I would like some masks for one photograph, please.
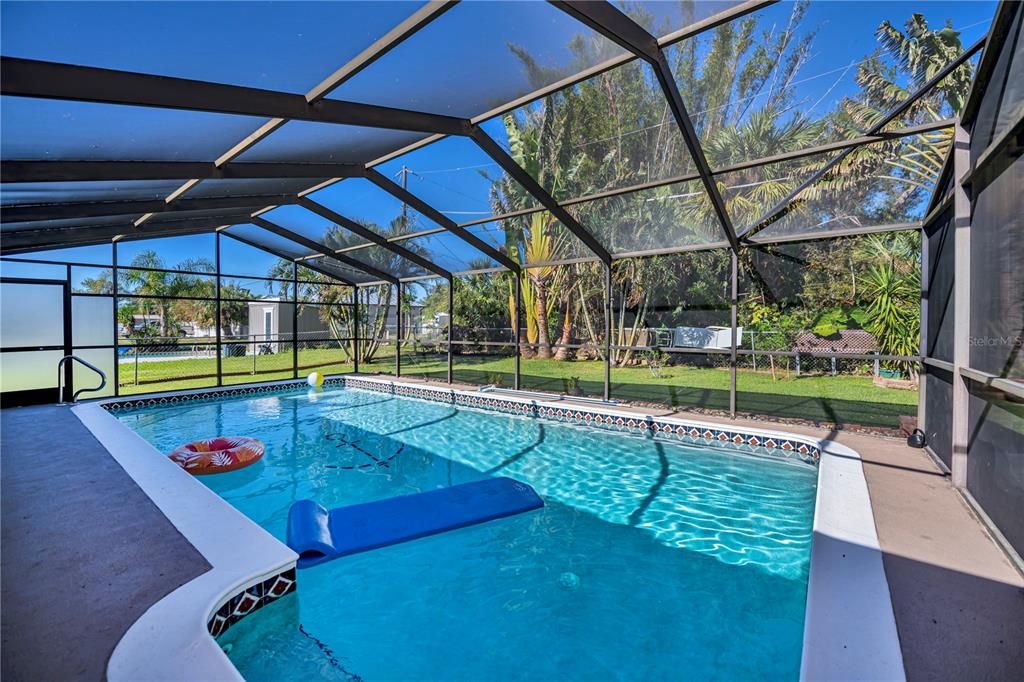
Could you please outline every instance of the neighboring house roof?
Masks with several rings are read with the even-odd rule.
[[[864,330],[841,330],[837,335],[830,337],[820,337],[808,331],[798,333],[793,343],[792,350],[799,352],[840,352],[859,353],[874,352],[880,350],[877,341],[873,335]]]

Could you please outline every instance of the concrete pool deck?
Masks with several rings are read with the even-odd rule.
[[[1024,581],[946,479],[922,451],[910,449],[897,440],[752,420],[730,420],[696,414],[697,419],[750,428],[767,428],[834,440],[860,452],[873,507],[908,679],[961,679],[969,675],[989,679],[1010,679],[1024,664],[1020,643],[1024,638]],[[46,643],[61,642],[63,658],[73,659],[87,653],[76,650],[108,646],[106,656],[118,640],[110,626],[113,620],[106,611],[84,610],[73,632],[46,629],[46,624],[62,620],[70,603],[50,598],[67,580],[65,573],[32,567],[35,588],[13,589],[26,561],[44,565],[48,556],[33,540],[32,525],[44,520],[66,555],[87,551],[90,561],[74,567],[79,572],[86,568],[95,578],[107,575],[119,558],[115,553],[95,550],[106,546],[80,518],[105,519],[117,535],[119,497],[109,495],[114,477],[127,478],[114,460],[92,439],[75,436],[76,418],[64,407],[4,409],[4,554],[4,678],[54,678],[46,656],[37,656]],[[105,466],[88,486],[70,485],[78,493],[61,502],[62,515],[45,509],[50,500],[40,495],[23,493],[9,498],[10,468],[24,469],[18,451],[30,437],[38,438],[44,419],[54,421],[41,431],[55,434],[57,427],[69,430],[71,447],[61,451],[49,447],[35,453],[52,461],[51,478],[87,455]],[[148,530],[168,521],[159,517],[133,526],[137,556],[155,554],[166,534]],[[118,609],[108,586],[103,581],[83,580],[80,597]],[[661,416],[696,417],[690,413],[623,406],[617,409]],[[110,632],[107,643],[80,636],[84,632]],[[144,593],[156,602],[170,587]],[[71,677],[103,677],[89,668]],[[8,669],[9,660],[24,667]],[[11,553],[22,563],[9,563]],[[52,497],[54,482],[46,491]]]
[[[2,581],[2,664],[0,674],[4,680],[36,680],[105,679],[109,656],[126,631],[152,604],[211,568],[201,554],[187,541],[67,407],[39,406],[2,409],[2,485],[2,552],[0,558]]]

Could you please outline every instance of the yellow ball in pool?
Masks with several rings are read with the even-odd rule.
[[[307,378],[307,382],[311,387],[316,388],[321,388],[324,381],[324,376],[318,372],[311,372]]]

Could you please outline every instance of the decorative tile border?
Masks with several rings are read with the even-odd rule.
[[[296,590],[296,569],[292,566],[290,569],[249,586],[244,590],[226,601],[210,618],[207,624],[210,635],[216,638],[224,633],[235,623],[266,605]]]
[[[306,380],[293,380],[269,384],[247,385],[231,388],[222,388],[197,392],[179,392],[162,395],[145,396],[137,398],[118,398],[104,401],[99,404],[107,411],[114,412],[153,406],[181,404],[191,402],[213,400],[221,398],[263,394],[307,387]],[[344,379],[335,377],[324,381],[324,385],[344,385]]]
[[[816,445],[796,439],[754,432],[735,430],[708,424],[691,423],[673,418],[658,418],[627,413],[618,413],[606,408],[548,403],[514,397],[499,397],[489,393],[469,392],[447,388],[398,383],[392,380],[345,376],[327,378],[323,386],[342,386],[406,397],[506,413],[537,417],[634,433],[650,432],[692,445],[727,447],[750,454],[777,457],[795,458],[814,465],[820,458],[820,450]],[[303,379],[266,384],[252,385],[195,392],[183,392],[158,396],[108,400],[100,403],[105,410],[116,412],[145,407],[179,404],[302,389],[307,386]]]
[[[649,432],[691,445],[726,447],[751,454],[778,457],[795,458],[813,465],[820,457],[820,449],[815,445],[796,439],[729,429],[706,424],[689,423],[676,419],[659,418],[573,405],[564,406],[512,397],[499,397],[485,393],[474,393],[443,388],[396,383],[391,381],[346,377],[341,382],[348,387],[493,411],[537,417],[634,433]]]

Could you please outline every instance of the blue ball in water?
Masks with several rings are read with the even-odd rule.
[[[570,591],[574,591],[578,589],[580,585],[580,579],[574,572],[563,572],[559,578],[559,585],[564,589]]]

